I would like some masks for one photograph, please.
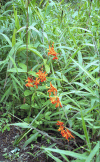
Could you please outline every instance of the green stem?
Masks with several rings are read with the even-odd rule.
[[[28,75],[28,32],[29,20],[28,10],[29,0],[26,0],[26,4],[27,16],[27,20],[26,33],[26,53],[27,57],[26,61],[27,67],[27,77]]]

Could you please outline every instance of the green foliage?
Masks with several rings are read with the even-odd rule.
[[[57,131],[56,122],[59,120],[63,121],[71,132],[76,136],[74,137],[83,140],[84,145],[80,147],[77,146],[77,153],[73,147],[73,151],[61,150],[50,146],[50,148],[40,147],[40,150],[45,152],[45,154],[57,162],[62,161],[51,153],[55,152],[61,155],[61,157],[67,161],[69,161],[68,156],[70,156],[77,159],[72,161],[78,162],[78,160],[87,161],[98,161],[99,143],[98,137],[100,137],[100,121],[99,98],[99,64],[99,57],[100,47],[99,43],[100,37],[99,33],[100,23],[99,24],[100,18],[99,1],[95,0],[89,1],[90,0],[65,1],[36,1],[32,0],[28,5],[25,0],[18,0],[14,1],[10,1],[5,4],[1,1],[0,31],[0,110],[2,113],[0,121],[0,131],[9,130],[10,128],[7,124],[11,122],[11,115],[16,118],[22,120],[19,122],[17,121],[14,125],[22,128],[25,132],[14,142],[17,146],[24,137],[28,137],[23,146],[23,148],[25,147],[42,135],[47,137],[47,143],[50,144],[50,139],[55,141],[58,135]],[[35,78],[37,77],[37,73],[42,67],[43,64],[43,69],[48,74],[46,82],[41,83],[38,87],[38,90],[35,86],[29,88],[25,87],[27,76]],[[46,87],[50,87],[50,81],[57,89],[57,94],[63,106],[62,108],[55,108],[55,105],[51,104],[49,99],[48,88]],[[49,44],[51,46],[54,41],[54,48],[57,53],[58,60],[52,60],[48,54]],[[48,132],[53,131],[53,137],[49,136]],[[79,143],[75,138],[77,144]],[[81,148],[83,152],[81,155]],[[27,11],[27,6],[28,8],[28,14]]]

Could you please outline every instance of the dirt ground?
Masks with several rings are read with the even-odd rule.
[[[0,162],[27,162],[31,161],[32,162],[49,162],[49,159],[51,162],[51,158],[47,159],[46,155],[43,153],[41,154],[37,157],[35,157],[27,153],[28,152],[29,152],[34,155],[37,154],[35,153],[39,150],[38,146],[36,149],[36,146],[33,150],[29,148],[31,147],[29,146],[28,146],[24,149],[22,150],[21,148],[23,144],[24,140],[23,142],[23,139],[19,146],[19,148],[18,148],[14,146],[13,145],[14,142],[16,137],[20,135],[21,135],[20,131],[16,128],[13,126],[11,126],[10,129],[10,131],[4,131],[4,133],[0,132]],[[37,146],[41,145],[39,144],[41,143],[37,143]],[[15,157],[17,156],[16,153],[17,155],[18,153],[19,157]],[[4,156],[2,155],[7,154]],[[15,154],[14,152],[15,150]]]
[[[13,126],[11,126],[10,129],[10,131],[4,131],[4,133],[0,132],[0,162],[31,162],[29,161],[34,162],[56,162],[51,157],[46,155],[45,153],[41,153],[41,150],[38,148],[42,146],[48,147],[53,144],[54,144],[54,141],[50,140],[50,143],[47,143],[47,139],[46,138],[44,139],[40,138],[37,140],[37,144],[36,142],[33,142],[34,147],[35,146],[32,150],[31,148],[31,144],[30,144],[23,149],[22,148],[23,145],[26,139],[23,139],[20,143],[18,147],[14,146],[13,145],[16,138],[17,137],[21,135],[21,133],[19,129]],[[56,144],[56,147],[63,150],[67,150],[72,151],[76,148],[77,148],[76,143],[75,141],[70,141],[69,143],[67,142],[69,141],[61,139],[58,140],[58,144]],[[62,162],[66,162],[66,161],[61,155],[56,153],[51,153],[55,156],[59,158]],[[82,145],[83,143],[83,141],[79,139],[78,140],[78,146]],[[67,157],[69,160],[69,161],[75,158]],[[53,148],[55,148],[54,146]]]

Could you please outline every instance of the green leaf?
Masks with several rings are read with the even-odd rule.
[[[45,113],[45,119],[50,120],[50,116],[49,115],[53,112],[49,111]]]
[[[13,64],[18,74],[18,72],[17,67],[15,62],[13,58],[10,56],[9,57]],[[10,69],[9,68],[9,70],[10,70]]]
[[[14,13],[15,17],[15,25],[17,29],[17,31],[20,27],[18,18],[17,14],[17,10],[16,9]]]
[[[80,160],[73,160],[70,162],[80,162]],[[81,160],[81,162],[85,162],[85,160]]]
[[[29,90],[25,90],[24,95],[27,96],[31,95],[33,92]]]
[[[30,105],[29,105],[25,103],[26,104],[21,105],[21,107],[19,108],[24,109],[29,109],[30,107]]]
[[[72,27],[74,30],[74,28],[78,29],[82,29],[84,31],[91,33],[91,31],[84,28],[78,27]]]
[[[72,151],[68,151],[57,149],[49,148],[41,147],[46,151],[50,151],[55,152],[61,154],[67,155],[78,159],[85,159],[86,161],[87,156],[83,154],[76,153]]]
[[[68,64],[66,65],[66,69],[72,61],[72,57],[74,59],[78,52],[79,51],[85,47],[86,46],[81,46],[83,47],[78,48],[70,58]]]
[[[87,43],[82,45],[90,46],[94,46],[92,47],[96,46],[94,44]]]
[[[91,151],[91,144],[89,138],[89,137],[86,126],[85,121],[81,110],[81,115],[83,128],[86,139],[87,143],[87,145],[90,151]]]
[[[14,29],[12,39],[12,47],[15,45],[16,41],[15,35],[16,31],[15,27]]]
[[[36,72],[33,71],[29,71],[28,74],[33,76],[36,77],[37,77],[37,76]]]
[[[27,66],[25,64],[21,63],[19,63],[19,65],[23,70],[27,72]]]
[[[13,74],[11,74],[11,76],[19,86],[23,89],[23,87]]]
[[[12,48],[12,44],[9,38],[4,34],[0,33],[6,40],[9,44]]]
[[[15,88],[18,98],[19,96],[18,87],[15,81],[14,81],[12,78],[13,86]]]
[[[31,25],[30,27],[29,25],[29,30],[31,30],[31,29],[36,32],[40,35],[40,33],[36,28]]]
[[[15,72],[16,73],[17,72],[26,73],[27,71],[23,69],[19,68],[15,69],[17,68],[10,68],[12,69],[8,69],[7,72]]]
[[[76,102],[78,101],[76,101],[67,95],[67,92],[63,92],[62,94],[61,92],[61,96],[65,96],[63,95],[67,96],[67,99],[68,97],[71,101],[72,102],[77,106],[80,108],[81,108],[80,105]]]
[[[73,50],[74,52],[74,49],[72,47],[60,46],[55,49],[57,49],[61,48],[64,49]]]
[[[77,85],[78,85],[83,89],[85,89],[93,95],[96,96],[95,92],[91,89],[88,88],[88,85],[85,85],[81,83],[77,82],[72,82]]]
[[[24,26],[20,28],[16,33],[20,32],[21,31],[26,29],[26,26]]]
[[[53,155],[52,155],[50,151],[47,151],[47,154],[53,159],[57,162],[62,162],[60,159]]]
[[[95,146],[87,158],[85,162],[91,162],[91,161],[96,154],[98,151],[99,153],[100,142],[97,142],[96,146]]]
[[[33,9],[36,13],[40,20],[44,20],[42,14],[41,9],[39,7],[37,11],[37,9],[35,9],[35,6],[34,8],[31,2],[31,7],[32,5]],[[38,13],[38,11],[39,11],[39,12]]]
[[[86,70],[79,64],[73,59],[70,57],[74,63],[78,66],[80,67],[78,68],[81,68],[85,74],[89,77],[99,86],[100,86],[94,77]]]
[[[49,111],[44,114],[48,116],[53,112]]]
[[[27,136],[27,135],[32,129],[33,128],[29,129],[30,128],[26,129],[22,135],[18,137],[18,138],[14,143],[14,145],[18,145],[21,140],[26,136]],[[17,124],[19,126],[23,124],[21,123],[14,123]],[[25,123],[24,125],[26,125]],[[13,124],[12,123],[12,125],[13,125]]]
[[[46,64],[47,60],[48,59],[43,59],[44,64],[46,72],[49,73],[50,73],[50,69],[49,65]]]
[[[17,123],[11,124],[9,125],[13,125],[23,128],[32,128],[29,126],[30,125],[25,122],[22,123]]]
[[[32,52],[38,56],[43,59],[42,55],[39,53],[41,52],[39,52],[35,49],[34,48],[32,45],[29,45],[28,48],[28,50]],[[18,50],[18,52],[25,50],[27,50],[26,47],[26,45],[21,45]]]
[[[66,162],[68,161],[69,162],[70,162],[67,157],[63,154],[60,155],[66,160]]]
[[[29,144],[35,139],[36,139],[39,133],[37,132],[33,135],[26,141],[25,142],[22,148],[24,148]]]
[[[29,46],[29,50],[38,56],[43,59],[42,55],[36,50],[34,48],[30,47]]]
[[[45,69],[47,73],[50,73],[50,69],[49,65],[45,64]]]
[[[4,94],[1,99],[0,102],[2,102],[6,96],[6,100],[8,98],[11,93],[11,87],[13,86],[10,86]]]

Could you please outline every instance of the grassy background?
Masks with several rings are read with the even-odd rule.
[[[100,120],[99,97],[99,56],[100,48],[99,44],[100,36],[100,11],[99,7],[100,3],[99,0],[91,0],[63,1],[42,1],[44,0],[38,1],[31,0],[30,2],[22,0],[12,0],[4,4],[1,0],[0,31],[0,110],[2,113],[0,121],[0,129],[3,133],[5,129],[10,129],[9,124],[13,119],[18,122],[17,118],[22,123],[16,123],[15,125],[28,129],[24,135],[18,139],[17,144],[24,136],[28,134],[31,129],[33,129],[30,141],[26,141],[25,146],[27,146],[34,139],[39,136],[39,134],[45,135],[49,130],[54,131],[57,139],[57,128],[54,127],[57,120],[62,120],[73,133],[75,137],[83,140],[84,145],[79,147],[77,144],[77,148],[70,151],[49,147],[51,148],[40,148],[45,150],[45,153],[56,161],[61,161],[60,159],[52,155],[52,152],[60,153],[65,160],[69,155],[77,159],[72,161],[78,162],[81,158],[82,162],[86,161],[99,162],[100,132]],[[44,66],[44,70],[48,75],[46,83],[40,85],[37,90],[30,88],[29,90],[25,88],[25,81],[28,75],[36,76],[36,72],[40,69],[43,64]],[[49,100],[49,95],[46,86],[50,87],[50,80],[57,89],[59,97],[63,106],[60,110],[56,109],[54,105],[52,106]],[[54,41],[55,52],[59,53],[58,60],[53,60],[47,55],[49,46],[51,46]],[[54,139],[56,137],[50,137]],[[75,142],[78,144],[78,141]]]

